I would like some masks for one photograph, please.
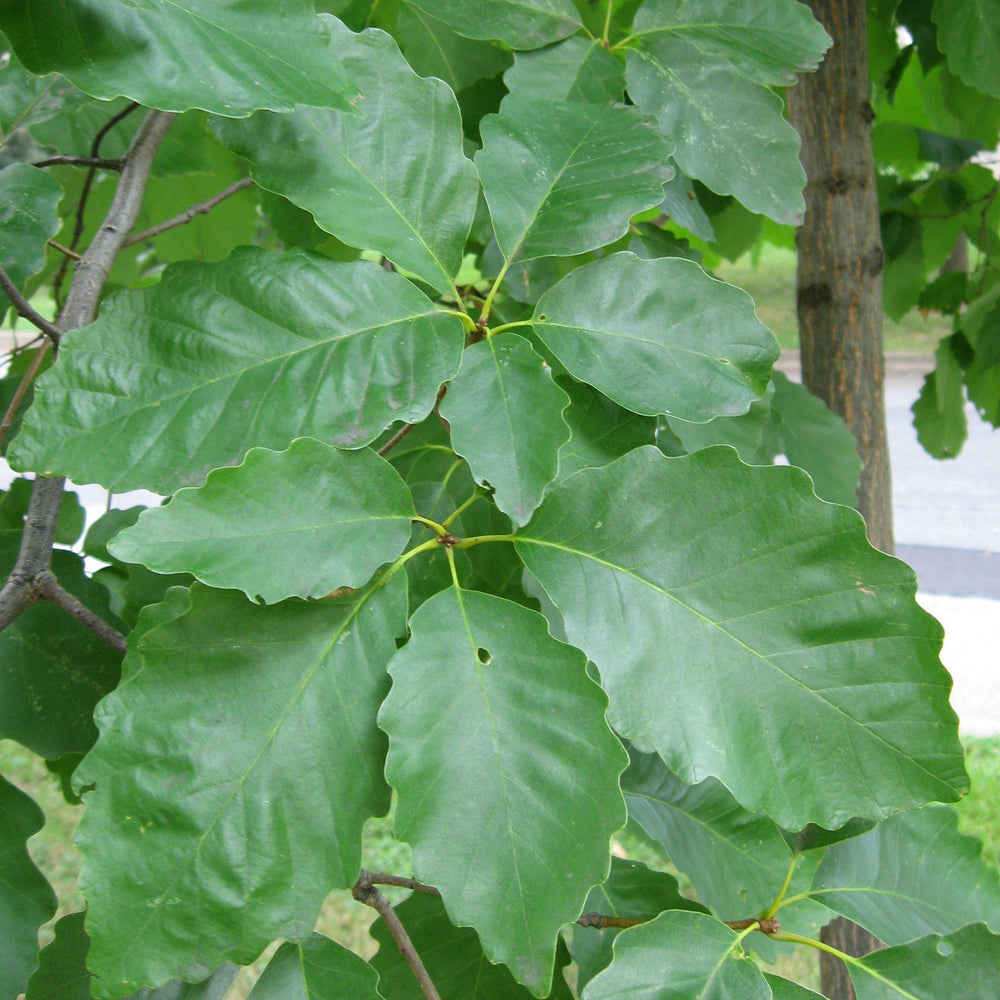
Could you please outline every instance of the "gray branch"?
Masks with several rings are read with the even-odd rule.
[[[84,325],[93,320],[101,292],[111,267],[138,215],[156,151],[176,115],[154,111],[148,113],[132,141],[113,201],[105,220],[78,264],[66,302],[56,325],[57,333]],[[124,650],[125,638],[64,590],[51,573],[51,555],[62,498],[64,479],[39,476],[34,483],[19,555],[12,573],[0,592],[0,631],[39,599],[51,599],[119,649]]]

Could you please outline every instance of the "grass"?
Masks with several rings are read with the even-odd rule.
[[[0,773],[33,796],[46,814],[46,826],[28,842],[31,854],[56,891],[60,901],[58,916],[81,908],[85,904],[76,887],[82,858],[70,839],[83,809],[66,803],[57,783],[39,758],[10,741],[0,741]],[[983,858],[996,870],[1000,870],[1000,736],[967,739],[967,765],[973,783],[970,795],[958,805],[960,830],[983,841]],[[336,891],[326,899],[316,929],[367,958],[376,950],[367,930],[375,918],[374,911],[355,902],[347,891]],[[364,831],[363,863],[366,868],[406,875],[413,874],[409,848],[392,839],[389,819],[370,820]],[[814,949],[802,948],[780,959],[773,971],[813,989],[819,989],[818,953]],[[663,859],[640,838],[625,834],[620,840],[627,854],[655,867],[663,867]],[[273,952],[271,948],[243,974],[229,995],[229,1000],[244,997]],[[405,894],[401,890],[384,890],[395,902]],[[43,944],[51,938],[51,924],[42,933]]]
[[[715,269],[719,278],[748,290],[755,300],[758,316],[773,332],[783,350],[798,348],[795,281],[796,254],[790,250],[765,244],[756,267],[749,254],[732,263],[724,262]],[[938,314],[923,315],[914,309],[898,323],[885,317],[883,331],[886,350],[890,352],[933,352],[941,337],[952,333],[950,320]]]

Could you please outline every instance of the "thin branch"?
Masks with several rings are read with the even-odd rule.
[[[94,317],[99,297],[109,271],[127,234],[133,227],[140,208],[156,151],[175,115],[156,111],[148,113],[134,136],[108,215],[78,265],[58,323],[62,329],[72,329],[90,322]],[[125,638],[78,602],[59,585],[50,571],[52,550],[65,479],[38,476],[34,482],[18,559],[10,576],[0,592],[0,629],[4,628],[41,597],[51,599],[108,641],[117,649],[124,649]]]
[[[411,432],[417,424],[407,423],[398,431],[383,445],[375,452],[380,456],[384,456]],[[447,391],[447,383],[441,386],[436,396],[435,402],[431,412],[437,412],[439,404],[444,397]]]
[[[97,171],[95,167],[91,167],[84,181],[77,207],[74,230],[71,240],[70,249],[76,251],[83,234],[85,223],[85,210]],[[136,102],[130,102],[123,110],[112,116],[96,134],[91,145],[90,158],[98,159],[103,140],[114,127],[140,107]],[[61,262],[53,280],[53,296],[56,302],[60,302],[62,284],[69,266],[69,257]]]
[[[410,966],[426,1000],[440,1000],[440,996],[408,934],[388,900],[371,882],[363,870],[352,891],[353,898],[373,908],[377,911],[389,930],[400,951]]]
[[[0,288],[6,293],[18,314],[30,322],[49,337],[52,342],[57,344],[61,336],[59,328],[48,321],[33,309],[1,266],[0,267]]]
[[[62,245],[54,240],[49,240],[48,243],[49,246],[73,260],[78,261],[82,259],[82,255],[71,249]]]
[[[60,585],[50,569],[36,575],[33,584],[40,597],[50,600],[84,625],[122,654],[126,652],[127,646],[125,637],[93,612]]]
[[[250,186],[253,182],[252,178],[248,177],[235,182],[211,198],[193,206],[176,216],[157,225],[131,236],[124,242],[123,246],[128,247],[152,238],[170,229],[190,223],[196,216],[207,213],[221,202]]]
[[[95,169],[106,169],[119,171],[123,169],[125,161],[121,159],[68,155],[57,155],[32,163],[32,167],[41,168],[61,165],[74,166],[83,166]]]
[[[436,896],[440,896],[440,892],[436,887],[425,884],[411,878],[380,872],[364,872],[363,875],[368,883],[393,886],[403,888]]]
[[[38,350],[29,367],[22,378],[0,423],[0,445],[1,447],[13,423],[14,418],[27,391],[37,374],[51,347],[51,341],[46,341],[44,345]]]
[[[647,922],[654,918],[628,918],[608,916],[593,912],[582,915],[576,922],[579,926],[599,929],[616,928],[630,928]],[[746,930],[750,928],[755,928],[768,935],[779,933],[780,927],[779,923],[775,918],[759,917],[730,921],[725,921],[726,926],[735,931]]]

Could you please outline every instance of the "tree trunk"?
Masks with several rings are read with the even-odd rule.
[[[788,93],[789,117],[803,138],[801,159],[808,175],[805,221],[796,234],[798,254],[797,303],[804,384],[845,419],[857,439],[864,466],[857,500],[873,544],[884,551],[893,552],[891,485],[884,410],[884,359],[882,345],[882,249],[874,174],[866,35],[866,0],[808,0],[808,4],[835,41],[818,73],[805,75]]]
[[[808,176],[805,220],[795,234],[798,252],[797,303],[804,385],[842,416],[856,437],[863,465],[857,505],[866,522],[871,543],[889,554],[893,551],[891,482],[884,407],[884,359],[882,341],[882,250],[871,135],[872,112],[867,61],[867,0],[807,0],[809,7],[835,41],[818,73],[806,75],[788,93],[789,117],[803,139],[801,158]],[[822,930],[822,940],[848,954],[863,955],[880,946],[876,938],[841,917]],[[843,963],[823,953],[821,960],[822,990],[831,1000],[854,1000],[854,991]]]

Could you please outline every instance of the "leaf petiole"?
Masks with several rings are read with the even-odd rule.
[[[483,495],[476,489],[471,496],[457,508],[442,522],[442,526],[447,530],[453,524],[455,520],[477,500]]]
[[[770,918],[774,916],[781,907],[789,887],[797,865],[799,857],[798,853],[794,853],[783,883],[775,899],[764,912],[762,916],[766,918]]]
[[[432,529],[441,537],[448,535],[446,526],[417,514],[410,519],[422,524]]]
[[[515,540],[515,536],[512,532],[511,534],[502,534],[473,536],[461,539],[451,547],[459,549],[469,548],[479,544],[490,542],[511,542]]]
[[[519,321],[515,321],[503,324],[489,330],[487,335],[493,336],[504,331],[515,328],[534,325],[532,320],[523,320]]]

